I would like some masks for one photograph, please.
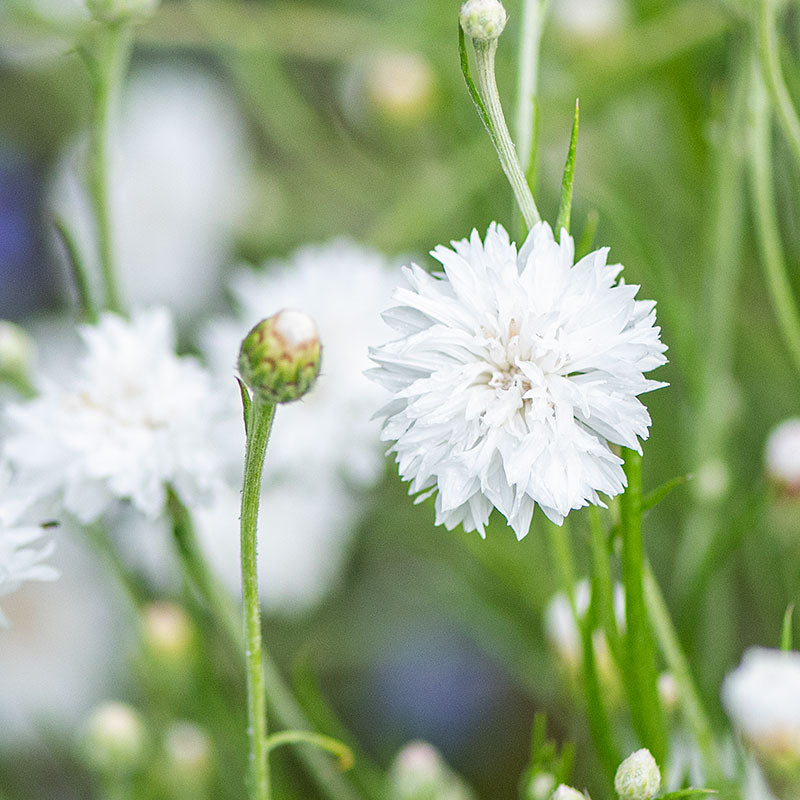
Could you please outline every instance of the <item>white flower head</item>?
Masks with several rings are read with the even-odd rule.
[[[636,751],[625,759],[619,766],[614,779],[615,789],[621,800],[651,800],[657,793],[661,784],[661,775],[657,764],[650,751],[644,748]]]
[[[110,313],[103,314],[97,325],[81,327],[85,353],[65,382],[41,380],[41,394],[31,401],[9,405],[6,411],[6,433],[2,453],[14,472],[14,486],[31,503],[52,497],[84,523],[95,519],[119,500],[130,500],[139,511],[154,519],[164,508],[167,484],[171,485],[185,503],[192,504],[215,486],[220,467],[212,433],[216,422],[217,402],[209,374],[193,359],[175,356],[171,319],[164,309],[139,312],[129,321]]]
[[[379,367],[370,371],[373,378],[393,392],[394,398],[384,409],[384,439],[393,441],[401,476],[411,482],[411,492],[436,492],[436,522],[452,529],[459,524],[482,535],[493,505],[505,516],[519,538],[528,532],[535,503],[558,525],[573,508],[602,503],[599,493],[614,497],[626,486],[621,459],[608,447],[612,443],[640,450],[639,440],[647,437],[651,418],[638,396],[665,384],[644,378],[644,373],[666,362],[652,302],[635,300],[639,287],[616,281],[622,266],[606,264],[608,248],[594,251],[574,264],[574,241],[563,230],[559,244],[547,223],[538,223],[518,253],[502,226],[491,224],[483,243],[478,234],[431,252],[445,270],[432,276],[416,265],[403,269],[410,288],[399,288],[394,295],[398,305],[385,313],[384,320],[403,336],[370,352]]]
[[[770,476],[779,483],[791,491],[800,492],[800,418],[791,418],[784,421],[774,428],[768,437],[765,454],[767,470]]]
[[[727,676],[722,687],[722,700],[729,716],[746,740],[761,753],[793,753],[800,763],[800,653],[757,648],[746,651],[740,666]]]

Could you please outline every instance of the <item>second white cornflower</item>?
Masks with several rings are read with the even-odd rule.
[[[184,502],[191,505],[204,498],[220,479],[221,467],[214,440],[217,417],[217,401],[210,376],[194,359],[176,356],[171,318],[163,308],[135,314],[131,322],[111,313],[103,314],[97,326],[83,326],[80,330],[86,352],[72,367],[70,377],[63,381],[39,380],[41,395],[30,401],[7,406],[2,455],[13,471],[12,489],[27,504],[51,499],[57,503],[54,513],[66,510],[83,522],[93,521],[120,500],[127,500],[151,519],[163,511],[167,485],[171,485]]]
[[[639,439],[647,438],[651,418],[638,396],[665,384],[644,378],[644,373],[666,362],[652,302],[635,300],[639,287],[616,281],[622,266],[606,264],[608,247],[593,252],[574,264],[574,242],[564,231],[558,243],[546,222],[535,225],[519,253],[502,226],[492,224],[483,243],[475,230],[469,238],[431,252],[445,270],[432,276],[416,265],[404,270],[409,286],[395,291],[396,306],[383,317],[402,337],[370,352],[378,366],[370,374],[395,395],[384,409],[384,439],[393,441],[401,476],[424,498],[437,491],[436,521],[450,529],[460,524],[483,535],[493,505],[505,516],[519,538],[528,532],[535,503],[559,525],[570,510],[592,503],[602,505],[599,493],[614,497],[626,486],[621,459],[608,447],[612,443],[640,450]]]

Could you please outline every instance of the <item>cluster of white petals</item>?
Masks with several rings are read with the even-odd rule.
[[[769,475],[777,482],[792,490],[800,490],[800,418],[795,417],[783,421],[772,430],[767,440],[765,451],[766,466]]]
[[[311,391],[298,401],[278,407],[265,465],[261,513],[269,528],[259,545],[260,594],[263,604],[272,610],[295,613],[316,605],[335,583],[346,560],[348,541],[361,513],[360,492],[376,483],[385,471],[379,423],[371,417],[381,400],[382,390],[365,378],[368,345],[378,339],[384,327],[379,316],[390,300],[395,277],[382,255],[344,239],[325,244],[301,248],[286,261],[269,262],[260,271],[242,270],[232,281],[231,291],[238,314],[212,322],[205,330],[201,347],[227,400],[228,435],[219,447],[225,458],[230,489],[220,493],[212,507],[197,516],[198,536],[212,563],[235,591],[239,586],[237,513],[244,447],[241,401],[233,376],[242,339],[257,322],[283,308],[303,309],[315,321],[322,346],[322,369]]]
[[[104,313],[96,326],[83,326],[80,331],[85,350],[65,380],[38,379],[40,394],[33,400],[11,404],[5,409],[2,457],[12,470],[14,489],[25,505],[50,499],[85,523],[96,519],[120,500],[128,500],[145,515],[154,519],[164,508],[167,484],[173,487],[184,502],[193,506],[215,486],[221,468],[214,437],[218,406],[210,375],[194,359],[175,356],[172,321],[164,309],[139,312],[129,321],[110,313]]]
[[[445,270],[433,276],[414,264],[404,270],[409,286],[395,291],[397,306],[384,313],[384,320],[403,337],[370,351],[377,365],[370,375],[395,395],[384,409],[383,439],[393,441],[401,476],[411,482],[411,492],[436,493],[436,521],[450,529],[460,524],[483,535],[493,505],[505,516],[519,538],[527,534],[535,504],[559,525],[570,510],[592,503],[602,505],[599,493],[614,497],[626,486],[621,460],[608,446],[612,443],[639,450],[639,439],[647,438],[651,418],[638,396],[665,384],[644,378],[644,373],[666,362],[652,302],[635,300],[639,287],[617,280],[622,266],[607,264],[607,247],[593,252],[574,264],[574,240],[563,231],[558,243],[546,222],[536,225],[518,253],[502,226],[492,224],[483,243],[478,234],[431,252]]]
[[[746,652],[740,666],[726,677],[722,687],[722,699],[728,715],[746,739],[759,748],[765,750],[789,751],[800,757],[800,653],[758,648],[753,648]]]

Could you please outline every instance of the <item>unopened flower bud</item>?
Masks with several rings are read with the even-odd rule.
[[[586,796],[575,789],[565,784],[560,784],[552,794],[552,800],[587,800]]]
[[[132,772],[141,764],[145,749],[145,732],[144,725],[138,713],[131,706],[118,702],[108,702],[97,708],[90,717],[85,738],[85,745],[88,762],[98,771],[105,774],[126,774]]]
[[[257,324],[243,340],[239,358],[239,371],[245,384],[258,396],[270,403],[283,403],[297,400],[308,392],[316,380],[320,367],[321,347],[315,323],[310,316],[301,311],[285,309]]]
[[[160,0],[86,0],[86,4],[91,14],[94,18],[107,23],[130,22],[143,21],[153,14],[159,5]]]
[[[778,486],[784,492],[789,495],[800,495],[800,418],[796,417],[785,420],[772,430],[767,440],[765,458],[768,475]]]
[[[19,386],[29,384],[31,367],[33,362],[35,350],[32,338],[24,329],[14,323],[4,320],[0,320],[0,383],[4,382]]]
[[[554,775],[548,772],[538,772],[528,780],[523,792],[524,800],[551,800],[552,795],[555,787],[555,779]]]
[[[174,722],[167,730],[164,741],[164,749],[167,759],[171,781],[184,795],[188,789],[201,790],[211,775],[213,760],[211,740],[204,729],[192,722]]]
[[[434,92],[434,77],[429,63],[421,54],[410,52],[384,52],[376,55],[368,64],[364,78],[366,94],[374,109],[383,117],[395,122],[409,122],[416,121],[427,112],[430,107]]]
[[[658,792],[661,782],[661,777],[659,769],[649,750],[643,748],[633,753],[621,763],[616,773],[614,783],[615,789],[621,800],[651,800]]]
[[[679,690],[677,681],[673,673],[669,672],[663,672],[658,676],[657,687],[658,693],[662,708],[669,713],[673,712],[677,707],[679,696]]]
[[[143,612],[142,632],[145,644],[152,655],[162,662],[177,663],[183,662],[191,650],[193,639],[193,629],[187,614],[181,606],[171,603],[164,602],[149,605]]]
[[[499,0],[468,0],[461,7],[459,17],[460,24],[466,36],[476,41],[491,41],[497,39],[502,33],[507,22],[507,14],[503,5]]]
[[[426,800],[440,798],[451,800],[472,800],[473,794],[463,782],[447,765],[436,748],[426,742],[418,741],[407,745],[397,754],[390,771],[390,800]]]

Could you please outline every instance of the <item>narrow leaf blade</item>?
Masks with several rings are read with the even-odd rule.
[[[556,225],[556,232],[559,239],[562,228],[569,232],[570,228],[574,173],[579,122],[579,102],[576,100],[574,117],[569,148],[562,179],[561,200]]]

